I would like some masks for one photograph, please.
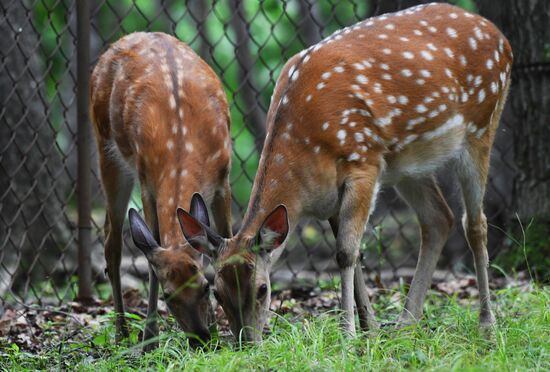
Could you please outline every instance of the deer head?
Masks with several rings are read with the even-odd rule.
[[[240,340],[257,342],[262,340],[262,331],[268,319],[271,296],[270,279],[269,275],[272,263],[271,257],[274,250],[282,247],[289,231],[289,226],[286,206],[280,205],[266,218],[255,236],[245,236],[237,235],[230,239],[224,239],[195,216],[207,216],[206,208],[197,209],[190,214],[182,209],[178,209],[178,218],[185,237],[196,250],[209,256],[214,260],[215,274],[215,284],[214,295],[226,314],[235,337]]]
[[[199,252],[188,243],[167,247],[162,247],[157,243],[148,227],[139,215],[134,209],[130,209],[129,213],[130,229],[133,240],[136,246],[143,252],[159,280],[164,294],[163,298],[169,309],[176,319],[181,328],[191,337],[191,343],[195,345],[201,342],[207,342],[210,338],[210,328],[214,323],[214,318],[210,300],[210,286],[204,275]],[[194,196],[191,205],[193,210],[197,203],[205,203]],[[200,221],[208,226],[209,222],[208,217]]]

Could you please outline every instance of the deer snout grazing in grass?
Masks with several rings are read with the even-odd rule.
[[[222,239],[209,229],[196,222],[182,221],[184,233],[188,240],[214,256],[216,272],[215,292],[228,317],[236,337],[256,341],[260,339],[269,305],[269,270],[283,248],[287,237],[302,215],[328,219],[336,236],[336,258],[341,277],[341,301],[344,333],[355,336],[354,297],[364,325],[377,326],[365,289],[360,266],[356,265],[363,233],[381,187],[393,187],[417,214],[422,240],[416,269],[399,323],[405,325],[421,318],[423,304],[435,267],[452,225],[454,218],[434,178],[435,171],[450,162],[461,186],[465,212],[463,224],[468,244],[473,254],[480,296],[480,325],[485,328],[495,323],[488,286],[487,225],[482,206],[489,166],[490,151],[510,84],[512,53],[509,43],[497,28],[484,18],[447,4],[427,4],[366,20],[339,31],[290,59],[278,79],[267,117],[267,134],[246,215],[238,232],[232,239]],[[188,228],[194,223],[200,228]]]
[[[257,235],[238,239],[224,239],[199,220],[195,219],[197,212],[190,214],[183,209],[178,209],[178,216],[183,233],[191,245],[214,260],[215,276],[214,282],[215,286],[214,295],[217,301],[221,304],[228,319],[232,331],[235,337],[244,341],[262,341],[262,331],[268,319],[271,296],[270,280],[269,275],[272,263],[276,260],[274,251],[282,245],[286,238],[289,228],[286,210],[285,206],[279,206],[264,222]],[[200,215],[207,215],[207,209],[203,208]]]
[[[116,326],[118,340],[128,335],[121,292],[120,269],[123,225],[130,196],[135,180],[139,181],[146,224],[134,210],[129,212],[130,228],[135,244],[145,255],[149,263],[150,288],[147,320],[143,337],[146,342],[158,334],[156,318],[159,280],[162,287],[167,305],[183,330],[206,342],[210,338],[209,327],[212,313],[209,297],[209,286],[204,274],[199,253],[183,241],[175,213],[177,206],[196,208],[197,199],[192,199],[193,191],[199,191],[204,194],[212,211],[217,229],[225,236],[231,236],[229,175],[231,148],[229,109],[221,83],[212,70],[187,45],[164,33],[134,33],[124,37],[112,45],[100,58],[91,76],[90,106],[97,142],[102,185],[106,196],[105,255],[117,315]],[[155,346],[155,342],[149,342],[144,348],[149,349]]]
[[[156,277],[160,283],[163,291],[163,299],[180,326],[190,337],[190,344],[195,345],[209,341],[210,337],[209,327],[215,322],[210,300],[210,286],[203,274],[203,269],[199,253],[186,242],[171,246],[160,247],[145,223],[135,209],[130,209],[129,214],[130,231],[135,245],[144,253]]]

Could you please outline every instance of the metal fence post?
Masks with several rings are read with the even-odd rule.
[[[77,7],[77,118],[78,122],[77,131],[78,164],[77,177],[78,219],[78,299],[82,301],[88,301],[92,299],[91,257],[91,192],[90,139],[91,135],[88,123],[88,97],[89,83],[90,13],[88,0],[77,0]]]

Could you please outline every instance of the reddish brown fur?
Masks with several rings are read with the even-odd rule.
[[[170,36],[160,33],[134,33],[120,39],[101,56],[91,76],[90,107],[98,146],[102,182],[107,196],[106,241],[105,250],[117,311],[122,314],[122,304],[119,300],[120,237],[134,172],[138,174],[146,221],[159,243],[166,249],[157,251],[150,260],[165,291],[177,292],[178,300],[190,308],[174,314],[184,329],[192,331],[200,328],[192,312],[206,312],[207,301],[197,302],[207,283],[202,271],[199,254],[187,243],[183,244],[175,213],[177,206],[188,209],[193,193],[200,192],[212,206],[217,228],[230,237],[230,201],[229,174],[231,153],[230,122],[229,110],[221,83],[212,70],[185,44]],[[156,292],[151,289],[150,310],[156,311]],[[191,309],[193,303],[202,308]]]
[[[422,310],[422,303],[441,249],[446,239],[453,218],[432,176],[436,169],[451,159],[456,163],[465,201],[468,218],[465,223],[476,264],[482,300],[481,323],[494,324],[488,298],[486,247],[475,233],[484,217],[481,207],[493,139],[508,90],[512,59],[510,45],[497,28],[484,18],[447,4],[429,4],[367,20],[339,31],[289,60],[279,77],[268,114],[268,131],[247,212],[242,227],[235,237],[227,242],[218,259],[217,268],[247,247],[246,243],[256,235],[267,215],[280,204],[287,206],[291,231],[301,216],[308,215],[330,220],[337,236],[337,259],[342,275],[342,301],[348,333],[353,334],[353,270],[364,226],[373,208],[379,185],[395,185],[420,218],[423,240],[418,268],[401,321],[418,318]],[[269,264],[264,263],[265,257],[257,254],[256,280],[250,278],[244,285],[258,286],[258,277],[269,283]],[[216,287],[230,293],[231,282],[219,274]],[[365,302],[356,306],[369,309],[368,317],[373,318],[366,293],[355,297]],[[359,265],[356,280],[362,281]]]
[[[231,142],[229,134],[230,121],[227,103],[220,81],[211,69],[189,47],[170,36],[159,33],[148,34],[136,33],[117,41],[100,59],[91,77],[91,112],[99,148],[107,147],[113,141],[125,160],[137,168],[140,182],[155,198],[160,207],[157,211],[159,218],[160,235],[164,245],[177,244],[181,239],[181,234],[174,218],[176,205],[188,208],[193,192],[200,192],[211,200],[215,190],[223,187],[229,171],[231,152]],[[175,90],[166,89],[161,68],[162,57],[167,49],[184,61],[183,84],[184,97],[179,97],[178,109],[170,108],[170,96],[177,94]],[[170,79],[177,67],[172,61],[170,65]],[[171,151],[167,146],[168,139],[173,139],[174,146]],[[122,80],[115,81],[118,68],[122,73]],[[183,121],[177,116],[180,106],[184,113]],[[185,151],[186,144],[193,145],[193,152]],[[178,125],[177,134],[172,133],[172,125]],[[182,170],[189,172],[185,177],[179,177]],[[173,207],[168,207],[170,198],[174,198]],[[176,170],[176,177],[170,177],[172,170]],[[185,136],[182,127],[187,129]]]
[[[290,59],[281,72],[268,115],[268,135],[251,199],[245,232],[255,232],[268,213],[280,203],[286,204],[292,217],[294,207],[304,195],[315,195],[319,187],[331,188],[342,184],[344,174],[336,164],[347,160],[357,147],[352,133],[368,129],[381,138],[383,143],[377,143],[363,133],[368,150],[360,152],[361,160],[376,167],[385,166],[379,162],[382,155],[386,163],[404,167],[420,158],[429,158],[434,153],[427,144],[435,141],[420,140],[422,135],[434,130],[456,113],[463,113],[465,123],[476,123],[478,130],[474,133],[464,133],[465,140],[477,146],[491,148],[494,128],[489,128],[486,135],[476,138],[476,133],[483,134],[499,98],[504,94],[505,86],[500,79],[499,73],[505,73],[507,82],[511,69],[512,56],[509,44],[496,27],[476,14],[466,18],[462,9],[446,4],[436,6],[426,6],[420,13],[389,17],[385,20],[369,19],[350,27],[351,31],[346,34],[344,29],[327,38],[324,46],[314,52],[314,46]],[[467,102],[451,102],[448,98],[449,94],[441,91],[443,85],[459,92],[462,85],[468,90],[474,87],[474,96],[469,96]],[[436,117],[407,129],[408,121],[428,114],[443,103],[448,108]],[[350,113],[348,123],[355,122],[357,130],[351,130],[349,124],[341,126],[342,112],[351,108],[358,108],[369,112],[372,117],[365,117],[357,113]],[[394,107],[402,110],[402,114],[394,118],[391,124],[383,127],[376,124],[374,120],[386,117]],[[477,41],[477,52],[470,48],[468,38],[475,37],[473,27],[477,27],[490,38]],[[407,97],[407,104],[390,104],[386,98],[390,95]],[[353,64],[374,58],[371,68],[356,69]],[[346,129],[346,142],[341,146],[335,137],[339,129]],[[401,148],[397,145],[410,135],[418,135],[419,139]],[[440,96],[427,105],[422,101],[436,90]],[[268,186],[271,179],[280,179],[285,187],[274,188]],[[482,83],[475,89],[475,80],[468,82],[468,75],[481,76]],[[289,71],[294,65],[299,73],[296,82],[289,78]],[[434,58],[431,62],[419,56],[421,50],[429,51]],[[418,22],[425,19],[431,27],[436,27],[438,32],[432,33]],[[445,30],[448,26],[456,29],[457,39],[448,37]],[[368,84],[359,84],[355,79],[360,73],[368,78]],[[486,95],[483,104],[477,104],[478,94],[482,87]],[[429,110],[421,115],[414,109],[422,103]],[[498,82],[498,92],[494,95],[490,89],[490,82]],[[503,53],[499,53],[499,63],[493,59],[501,41]],[[402,54],[408,50],[416,56],[413,60],[405,59]],[[382,94],[374,93],[373,88],[376,83],[382,84]],[[485,61],[490,58],[495,62],[491,70],[485,67]],[[465,55],[468,62],[466,68],[460,64],[460,55]],[[418,71],[426,69],[432,76],[424,79]],[[411,70],[413,77],[405,77],[400,72],[405,69]],[[279,164],[275,159],[276,154],[282,154],[285,160]],[[393,80],[387,81],[382,78],[383,73],[390,73]],[[319,82],[326,82],[326,87],[321,90],[315,89]],[[442,48],[450,48],[454,55],[451,59]],[[438,49],[434,52],[425,46],[430,42]],[[383,28],[390,23],[396,25],[394,31]],[[331,72],[330,78],[324,81],[321,76],[326,72]],[[334,71],[335,66],[342,66],[344,70],[341,74]],[[388,47],[393,53],[387,56],[381,51]],[[381,34],[388,34],[388,39],[381,40],[376,37]],[[449,78],[445,73],[445,67],[451,71],[453,78]],[[338,35],[343,35],[340,40],[326,42]],[[329,128],[324,132],[321,125],[329,122]],[[415,80],[422,78],[426,82],[419,86]],[[266,179],[261,189],[256,188],[262,179]],[[456,20],[448,16],[454,12],[459,16]],[[421,37],[412,32],[417,29],[423,32]],[[314,146],[320,146],[319,154],[314,153]],[[389,70],[382,70],[381,64],[389,65]],[[408,42],[399,41],[399,37],[408,37]],[[288,104],[282,103],[283,95],[288,99]],[[289,180],[299,184],[288,187]],[[298,188],[303,190],[300,196],[296,196]],[[352,85],[360,86],[359,90],[352,89]],[[369,105],[365,99],[369,99],[374,102]],[[370,26],[364,26],[370,21],[374,23]],[[286,129],[290,122],[293,128]],[[305,99],[311,94],[311,100]],[[283,136],[289,134],[288,140]]]

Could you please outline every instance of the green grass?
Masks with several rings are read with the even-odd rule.
[[[492,370],[501,371],[550,370],[550,287],[537,287],[531,290],[508,289],[495,291],[498,324],[489,338],[477,330],[477,306],[464,306],[455,298],[445,298],[438,294],[432,293],[425,307],[425,319],[417,325],[398,330],[390,327],[349,340],[342,337],[339,329],[336,311],[314,317],[307,315],[294,322],[277,315],[272,319],[273,333],[265,338],[263,343],[257,346],[240,346],[228,339],[217,342],[217,350],[189,350],[186,339],[177,331],[162,332],[159,350],[143,355],[138,345],[131,347],[113,346],[113,327],[109,317],[95,329],[81,330],[90,334],[89,341],[72,343],[70,340],[44,349],[38,356],[22,352],[12,345],[0,350],[0,366],[7,370],[55,370],[68,368],[84,371],[151,369],[166,370],[294,370],[396,370],[402,369],[480,371]],[[396,308],[387,301],[378,301],[377,315],[393,319],[396,315]],[[136,332],[142,321],[135,319],[133,325]]]

